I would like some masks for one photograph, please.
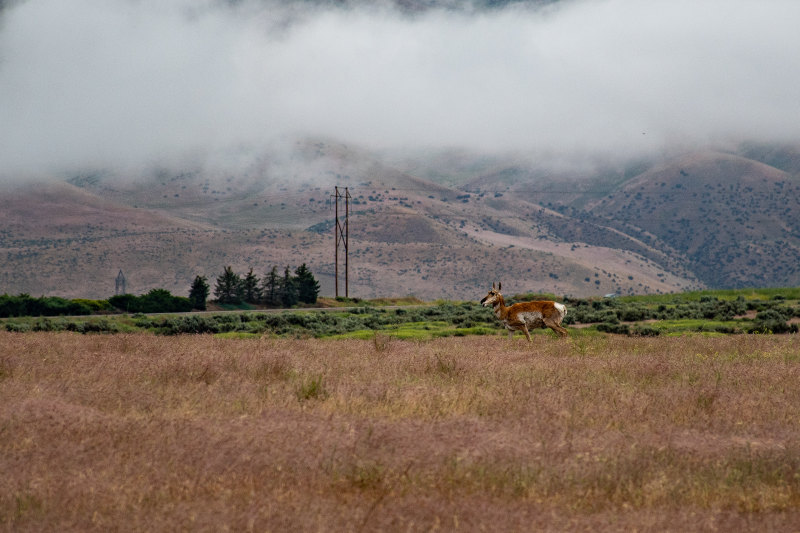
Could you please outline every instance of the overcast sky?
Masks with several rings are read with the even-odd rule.
[[[111,166],[200,157],[240,148],[253,149],[296,136],[315,135],[373,147],[465,147],[483,150],[522,150],[578,157],[582,154],[634,155],[671,146],[742,140],[800,142],[800,30],[800,2],[793,0],[618,0],[564,1],[543,10],[517,6],[480,13],[429,11],[412,17],[385,8],[325,9],[289,14],[284,2],[239,2],[235,8],[200,0],[26,0],[5,8],[0,21],[0,176],[40,175],[84,166]]]

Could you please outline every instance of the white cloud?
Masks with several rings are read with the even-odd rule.
[[[512,149],[562,154],[634,154],[679,143],[700,143],[723,140],[800,141],[800,71],[794,67],[800,43],[800,3],[793,0],[653,0],[608,0],[563,2],[546,9],[511,8],[474,13],[434,10],[411,17],[383,8],[324,9],[290,12],[283,3],[249,2],[233,6],[185,0],[29,0],[5,9],[0,35],[0,174],[46,173],[83,165],[126,165],[166,159],[191,157],[242,146],[257,148],[292,135],[322,135],[374,146],[461,146],[492,150]]]

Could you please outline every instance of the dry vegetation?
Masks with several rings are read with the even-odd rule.
[[[206,336],[102,335],[0,333],[0,525],[14,531],[160,530],[355,531],[413,530],[798,530],[800,524],[800,351],[796,336],[759,336],[636,338],[610,336],[559,340],[539,335],[533,344],[495,336],[442,339],[428,342],[399,341],[377,334],[373,340],[222,339]]]

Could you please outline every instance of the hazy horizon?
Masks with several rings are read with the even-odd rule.
[[[795,26],[800,17],[800,3],[783,0],[636,1],[632,0],[564,1],[544,6],[515,3],[492,11],[431,9],[410,16],[383,3],[377,7],[360,4],[338,8],[301,3],[242,0],[236,3],[140,0],[27,0],[6,5],[0,18],[0,178],[21,179],[77,168],[199,163],[233,155],[240,157],[299,137],[320,136],[378,149],[464,148],[485,151],[527,151],[563,159],[600,156],[625,157],[658,153],[675,147],[746,141],[799,142],[800,71],[791,68],[800,38]]]

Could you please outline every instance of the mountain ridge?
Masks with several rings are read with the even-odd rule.
[[[228,264],[242,274],[251,268],[261,277],[274,266],[308,264],[321,283],[323,294],[333,294],[334,252],[332,187],[347,187],[350,194],[350,296],[368,297],[413,295],[425,299],[473,299],[493,281],[501,281],[514,292],[544,292],[578,296],[670,292],[693,289],[800,285],[800,182],[790,148],[759,149],[758,154],[779,159],[789,172],[748,157],[755,150],[749,146],[737,152],[699,151],[648,162],[632,162],[589,171],[546,173],[525,160],[499,157],[487,163],[484,155],[465,152],[416,162],[328,140],[315,139],[298,143],[289,157],[265,153],[252,168],[231,172],[196,169],[149,171],[132,177],[88,172],[65,181],[4,188],[0,192],[0,254],[6,266],[0,274],[0,292],[103,298],[113,293],[113,279],[121,268],[135,294],[159,287],[180,295],[187,294],[194,275],[206,275],[212,282]],[[449,186],[411,173],[412,163],[422,175],[443,175]],[[456,156],[465,170],[461,179],[448,164]],[[517,168],[514,180],[496,169]]]

